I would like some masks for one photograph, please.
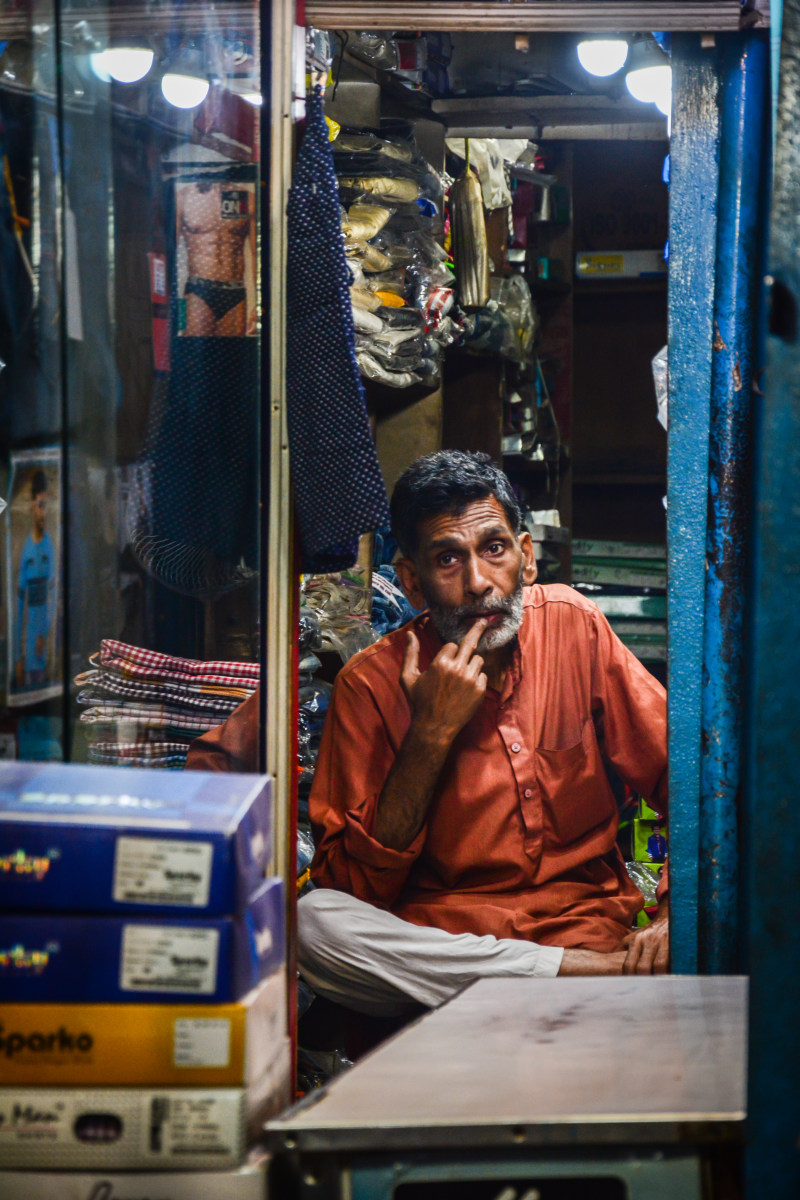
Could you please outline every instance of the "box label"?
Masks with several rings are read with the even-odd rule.
[[[219,931],[215,929],[196,929],[179,927],[129,924],[123,930],[120,970],[120,987],[124,990],[139,992],[169,992],[199,995],[212,995],[216,989],[217,969],[219,949]]]
[[[115,902],[166,905],[170,904],[202,908],[207,906],[210,892],[213,845],[208,842],[171,840],[119,836],[116,842],[112,896]]]
[[[230,1059],[231,1024],[228,1018],[179,1018],[174,1021],[173,1038],[173,1066],[178,1067],[191,1068],[204,1067],[223,1068],[228,1066]]]
[[[143,1158],[149,1162],[159,1158],[166,1160],[178,1156],[204,1154],[225,1157],[235,1155],[239,1142],[240,1117],[234,1104],[221,1102],[218,1096],[198,1094],[182,1097],[179,1093],[172,1092],[153,1096],[149,1100],[142,1124],[143,1144],[142,1148]]]

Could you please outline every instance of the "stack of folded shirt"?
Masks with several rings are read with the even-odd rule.
[[[440,243],[443,232],[441,179],[420,154],[412,140],[343,130],[332,146],[342,205],[342,229],[348,262],[353,274],[351,296],[356,337],[356,359],[363,376],[399,389],[423,382],[434,385],[438,379],[440,354],[439,323],[453,302],[453,281],[445,265],[447,258]]]
[[[87,728],[89,761],[100,764],[156,767],[182,769],[192,739],[224,721],[259,685],[259,664],[248,662],[209,662],[175,657],[104,638],[99,654],[91,655],[92,668],[76,677],[79,704],[84,706],[80,722]]]

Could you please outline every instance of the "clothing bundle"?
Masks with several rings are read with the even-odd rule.
[[[356,359],[362,375],[396,389],[418,383],[437,384],[441,351],[454,337],[447,315],[453,304],[453,279],[441,241],[444,235],[442,179],[421,156],[407,127],[393,120],[382,134],[343,130],[333,144],[333,157],[339,186],[342,232],[352,279],[350,291],[356,335]]]
[[[112,639],[102,639],[100,651],[90,657],[91,668],[75,677],[78,703],[84,707],[79,720],[86,730],[90,763],[182,769],[192,739],[222,723],[238,705],[255,691],[259,681],[259,665],[251,662],[210,662],[181,658],[140,648]]]

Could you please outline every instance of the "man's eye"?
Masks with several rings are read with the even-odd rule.
[[[437,561],[439,565],[444,567],[452,565],[455,560],[455,555],[448,553],[440,555]]]
[[[487,549],[489,553],[502,553],[505,548],[505,544],[501,542],[496,542],[489,545]]]

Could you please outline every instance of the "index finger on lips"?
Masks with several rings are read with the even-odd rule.
[[[484,618],[478,618],[462,641],[461,644],[458,657],[464,662],[468,662],[476,649],[483,633],[487,627],[488,623]]]

